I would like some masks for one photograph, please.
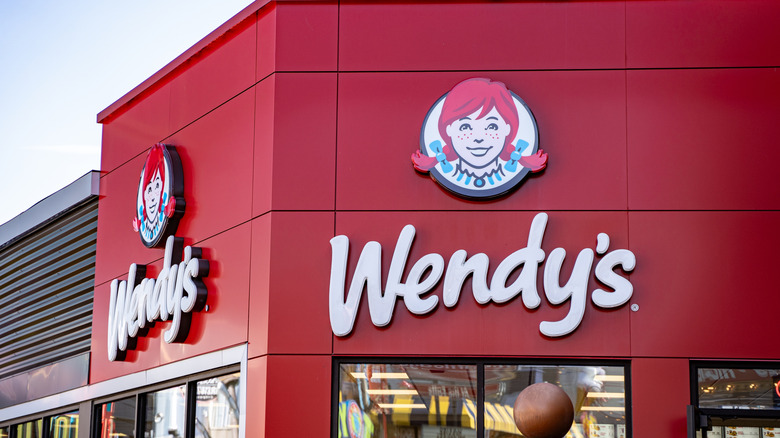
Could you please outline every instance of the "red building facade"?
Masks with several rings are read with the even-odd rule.
[[[256,2],[98,116],[104,128],[98,226],[90,386],[119,382],[124,377],[230,352],[218,365],[236,365],[246,382],[242,430],[246,437],[343,436],[337,405],[346,399],[340,370],[359,363],[378,371],[385,364],[472,366],[479,385],[472,398],[484,397],[491,365],[620,366],[625,377],[624,410],[613,435],[686,437],[686,406],[697,405],[700,369],[778,369],[773,330],[780,300],[774,275],[780,244],[780,184],[773,169],[779,158],[780,81],[777,76],[780,4],[758,1],[667,2],[663,1],[410,3],[406,2]],[[422,124],[431,105],[462,81],[476,76],[503,83],[530,107],[538,129],[538,146],[548,154],[547,165],[506,194],[486,200],[465,199],[446,190],[411,164],[410,155],[419,150]],[[156,323],[120,361],[109,361],[107,351],[111,282],[127,279],[130,264],[148,265],[145,277],[156,278],[163,269],[164,249],[146,249],[131,226],[141,171],[152,144],[174,145],[181,159],[186,207],[175,234],[202,251],[210,271],[202,280],[209,294],[204,309],[194,313],[185,342],[168,344],[162,339],[169,323]],[[381,288],[386,293],[394,250],[406,224],[416,231],[400,279],[409,283],[411,266],[428,254],[439,254],[445,263],[441,279],[417,298],[437,297],[435,307],[414,315],[400,296],[382,327],[372,322],[369,285],[358,301],[354,325],[346,336],[335,336],[329,317],[329,287],[339,269],[330,240],[339,235],[350,239],[344,290],[345,299],[365,244],[373,240],[381,245]],[[518,264],[501,284],[507,287],[535,265],[539,306],[526,304],[529,290],[478,303],[471,275],[456,291],[445,291],[445,277],[455,251],[487,255],[489,286],[501,262],[529,244],[529,231],[538,213],[546,213],[541,262]],[[583,284],[585,297],[581,320],[564,336],[545,336],[539,324],[566,319],[575,298],[552,304],[543,276],[555,247],[567,250],[558,283],[565,286],[581,249],[596,252]],[[608,309],[593,302],[594,289],[606,289],[595,273],[598,262],[618,248],[635,255],[635,268],[613,267],[633,288],[629,301]],[[385,436],[394,411],[366,410],[364,436]],[[599,232],[609,235],[607,251],[597,251]],[[778,417],[772,407],[757,407],[764,417]],[[474,420],[496,419],[490,412],[472,416]],[[473,430],[501,436],[482,424]],[[418,281],[437,274],[430,266]]]

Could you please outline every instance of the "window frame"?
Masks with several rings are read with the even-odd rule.
[[[621,358],[589,359],[542,357],[527,358],[523,357],[451,357],[415,357],[394,356],[390,357],[370,356],[333,356],[331,383],[331,411],[330,438],[338,438],[338,399],[340,384],[340,372],[342,364],[397,364],[456,365],[475,365],[477,369],[476,429],[475,433],[477,438],[485,437],[484,418],[485,404],[485,365],[558,366],[611,366],[622,367],[624,371],[625,406],[626,424],[626,437],[633,437],[633,427],[631,381],[631,360]]]
[[[70,405],[22,417],[17,418],[10,422],[3,424],[0,429],[8,428],[9,438],[18,438],[17,435],[16,429],[19,425],[40,420],[42,421],[42,427],[41,438],[50,438],[51,434],[50,430],[51,418],[54,417],[74,412],[79,414],[79,424],[81,428],[83,424],[80,405]]]
[[[141,388],[114,394],[92,400],[90,404],[91,416],[89,438],[100,438],[100,423],[102,419],[98,408],[105,403],[112,402],[131,397],[135,397],[134,433],[136,438],[143,438],[143,426],[145,421],[146,403],[146,395],[162,390],[183,385],[186,387],[185,414],[185,429],[184,438],[194,438],[195,411],[197,392],[197,382],[230,374],[241,373],[240,379],[247,378],[238,364],[186,376],[181,378],[174,379]],[[242,417],[239,412],[239,419]]]
[[[760,420],[763,419],[780,419],[780,409],[773,410],[745,409],[701,408],[699,406],[698,385],[699,387],[698,374],[698,370],[702,368],[722,368],[745,369],[776,369],[780,370],[780,362],[776,361],[720,361],[690,360],[690,401],[694,411],[699,417],[716,418],[725,420],[741,418]]]

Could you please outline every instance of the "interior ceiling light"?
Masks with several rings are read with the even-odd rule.
[[[381,403],[377,406],[384,409],[427,409],[426,405],[422,404],[414,404],[416,403],[408,404],[403,404]]]
[[[408,375],[402,372],[400,373],[375,372],[374,372],[371,376],[372,378],[385,379],[408,379]],[[353,378],[358,379],[366,379],[368,378],[364,372],[351,372],[350,374]]]
[[[624,376],[614,375],[595,375],[593,379],[597,381],[608,382],[623,382],[624,380]]]
[[[607,412],[611,411],[618,412],[624,412],[626,408],[622,407],[614,407],[592,406],[586,406],[581,408],[582,411],[600,411]]]
[[[589,392],[587,395],[588,398],[625,398],[625,393],[609,392]]]
[[[370,395],[418,395],[418,391],[414,390],[396,389],[368,389],[366,392]]]

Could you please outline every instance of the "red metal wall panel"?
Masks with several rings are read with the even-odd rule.
[[[301,437],[328,437],[330,430],[331,360],[329,356],[283,356],[267,356],[267,370],[265,412],[264,436],[272,437],[284,436]],[[248,430],[247,436],[262,436],[264,435],[251,435]]]
[[[331,352],[331,336],[327,310],[327,294],[315,293],[328,283],[330,251],[328,243],[333,234],[333,212],[271,212],[252,221],[252,289],[250,303],[249,355],[305,353],[310,354],[327,354]]]
[[[255,59],[257,39],[256,22],[253,18],[244,22],[220,38],[220,45],[216,48],[209,47],[206,52],[189,61],[190,65],[171,82],[170,124],[173,131],[178,130],[242,92],[255,83]]]
[[[272,212],[271,217],[271,238],[269,300],[268,347],[270,354],[328,354],[332,349],[327,311],[327,296],[316,291],[324,291],[323,284],[328,281],[330,270],[328,261],[330,257],[329,239],[333,236],[333,212]]]
[[[249,19],[232,29],[219,40],[197,55],[129,103],[117,116],[112,115],[103,126],[103,146],[101,160],[101,169],[106,172],[111,171],[159,141],[230,99],[253,84],[255,74],[256,32],[255,19]]]
[[[275,73],[272,183],[270,187],[273,193],[272,206],[273,210],[333,210],[334,198],[336,131],[336,75],[331,73]],[[255,185],[256,190],[268,189]]]
[[[251,239],[250,290],[249,308],[248,353],[250,358],[268,354],[269,332],[269,312],[271,249],[271,214],[265,214],[251,221],[252,234]]]
[[[625,64],[625,4],[621,2],[460,2],[449,4],[433,2],[389,2],[382,4],[359,1],[341,2],[339,29],[339,69],[343,71],[476,70],[602,68],[623,68]]]
[[[256,85],[255,138],[253,194],[253,215],[263,214],[271,210],[333,210],[335,192],[336,106],[336,75],[328,73],[276,73]]]
[[[90,371],[89,382],[92,384],[116,377],[156,367],[162,364],[157,350],[149,346],[153,342],[152,338],[161,339],[162,325],[158,323],[149,330],[150,337],[141,337],[136,340],[136,349],[128,350],[125,361],[109,362],[108,357],[107,335],[108,331],[108,314],[110,295],[110,283],[96,284],[93,300],[93,309],[92,332],[90,354]]]
[[[156,322],[145,336],[137,336],[137,349],[128,351],[126,360],[109,362],[107,352],[108,314],[110,291],[110,282],[97,285],[94,300],[93,328],[91,354],[90,382],[93,383],[135,372],[246,342],[248,329],[249,267],[251,233],[249,224],[243,224],[200,242],[185,239],[185,245],[193,245],[203,248],[203,259],[209,260],[209,275],[203,279],[208,291],[207,310],[193,313],[189,334],[185,342],[180,344],[166,344],[162,333],[169,328],[170,322]],[[146,277],[156,278],[162,267],[162,260],[158,260],[148,266]],[[162,257],[163,251],[158,249],[147,251]],[[128,266],[135,261],[127,260]],[[126,280],[126,274],[119,279]],[[115,252],[116,257],[121,256]]]
[[[252,154],[254,110],[254,91],[249,90],[163,141],[177,146],[177,151],[181,159],[184,178],[185,213],[178,226],[177,234],[197,242],[248,220],[251,213],[252,164],[246,157]],[[96,284],[107,281],[127,271],[129,263],[147,263],[162,256],[160,252],[147,250],[131,227],[139,181],[147,154],[142,154],[101,178],[101,196],[99,207],[96,271]],[[147,143],[146,152],[155,143]]]
[[[253,169],[252,192],[252,213],[253,217],[267,212],[271,210],[273,196],[274,156],[273,148],[275,123],[275,105],[276,75],[272,75],[256,84],[253,88],[256,94],[256,98],[254,110],[254,148],[252,157]],[[250,157],[244,157],[246,161]]]
[[[175,145],[181,158],[184,175],[184,194],[186,210],[176,233],[198,241],[247,221],[251,218],[251,209],[253,172],[251,157],[253,152],[254,126],[254,90],[248,90],[192,124],[165,139],[167,143]]]
[[[780,15],[780,4],[772,0],[758,0],[736,1],[725,0],[705,1],[686,0],[682,1],[626,1],[626,63],[629,68],[747,67],[776,66],[780,61],[780,53],[776,49],[776,43],[780,38],[780,29],[777,25],[777,19]]]
[[[102,125],[103,129],[101,155],[101,171],[106,172],[111,172],[124,163],[149,149],[150,146],[160,141],[170,134],[170,98],[171,88],[169,84],[160,84],[151,94],[137,98],[128,105],[121,115]]]
[[[772,286],[772,273],[776,271],[777,249],[780,245],[780,232],[777,227],[780,216],[779,212],[633,212],[629,213],[629,237],[638,259],[637,268],[631,277],[637,292],[635,300],[641,310],[631,313],[631,349],[634,356],[673,357],[780,359],[780,355],[766,344],[772,342],[772,329],[780,299]]]
[[[689,362],[685,359],[641,358],[632,359],[631,372],[631,396],[633,432],[632,436],[640,438],[652,436],[662,436],[670,438],[683,438],[687,437],[686,426],[686,407],[690,402]]]
[[[442,279],[430,293],[439,297],[438,307],[429,314],[419,316],[409,313],[401,299],[397,300],[393,318],[388,326],[379,329],[371,323],[366,294],[362,297],[355,326],[350,336],[334,338],[334,353],[358,355],[423,355],[618,356],[630,355],[629,306],[608,310],[597,309],[590,301],[591,291],[598,287],[591,272],[588,288],[588,302],[581,325],[570,335],[560,338],[548,338],[540,333],[539,324],[543,321],[558,321],[566,316],[570,307],[569,302],[554,307],[544,298],[543,265],[539,268],[537,287],[542,300],[541,305],[535,310],[526,309],[520,295],[505,304],[478,305],[471,292],[471,279],[467,280],[456,306],[447,309],[442,302]],[[378,241],[382,246],[383,287],[399,233],[406,224],[413,224],[417,231],[402,279],[406,279],[411,266],[423,255],[437,253],[443,256],[446,264],[455,250],[465,249],[470,256],[483,251],[491,259],[487,282],[489,286],[495,268],[506,256],[527,245],[529,229],[535,212],[495,212],[488,214],[477,212],[355,212],[336,215],[336,232],[350,237],[349,265],[346,288],[348,288],[361,251],[367,241]],[[556,247],[563,247],[567,252],[561,275],[561,285],[568,281],[577,254],[584,248],[595,248],[597,233],[606,232],[612,239],[610,249],[628,248],[626,213],[616,212],[551,212],[541,247],[547,255]]]
[[[338,210],[452,210],[475,209],[483,210],[574,209],[613,210],[626,209],[625,122],[625,73],[617,71],[590,71],[586,72],[510,72],[341,74],[339,83],[337,205]],[[471,202],[452,196],[427,176],[414,171],[410,156],[419,146],[420,130],[427,112],[435,101],[463,79],[484,76],[503,82],[526,102],[537,120],[541,148],[549,153],[548,167],[542,172],[530,175],[515,193],[495,201]]]
[[[257,12],[257,52],[255,56],[256,66],[255,78],[257,82],[265,78],[276,70],[276,40],[277,22],[276,3],[271,3],[266,5]]]
[[[628,71],[628,139],[629,205],[631,209],[694,210],[770,210],[780,208],[780,187],[774,170],[780,158],[780,148],[774,147],[779,136],[780,104],[780,74],[773,69],[699,69],[693,70]]]
[[[329,0],[320,2],[300,2],[280,3],[276,5],[276,18],[277,22],[275,40],[275,71],[335,71],[337,63],[337,49],[339,12],[336,1]]]
[[[246,386],[247,390],[246,399],[247,406],[251,408],[251,413],[245,416],[246,422],[246,430],[245,437],[264,438],[267,436],[276,436],[272,433],[266,436],[266,427],[267,409],[268,405],[274,403],[276,400],[269,400],[269,394],[267,382],[268,378],[268,355],[254,359],[248,360],[246,377],[247,381]]]

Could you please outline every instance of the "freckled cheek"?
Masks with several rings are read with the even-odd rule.
[[[464,133],[460,133],[456,136],[458,140],[465,141],[467,141],[473,138],[473,133],[469,132],[462,132]]]

